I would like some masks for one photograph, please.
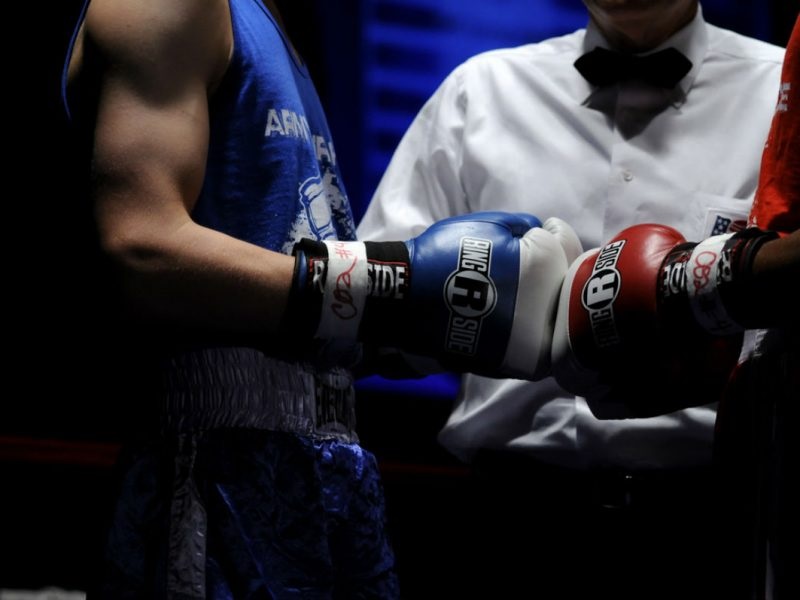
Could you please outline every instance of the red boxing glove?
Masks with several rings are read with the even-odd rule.
[[[553,372],[560,385],[570,392],[601,401],[625,403],[631,416],[651,416],[719,400],[739,354],[742,328],[734,315],[747,299],[739,293],[750,269],[756,248],[775,235],[752,229],[733,235],[716,236],[699,243],[688,243],[678,231],[665,225],[644,224],[625,229],[603,247],[586,252],[573,263],[562,286],[552,351]]]

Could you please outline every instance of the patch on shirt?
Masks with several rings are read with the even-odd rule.
[[[736,211],[718,208],[710,208],[707,213],[703,231],[705,237],[726,234],[740,231],[746,227],[747,221],[747,214]]]

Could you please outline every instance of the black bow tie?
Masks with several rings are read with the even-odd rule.
[[[598,86],[605,86],[621,81],[634,79],[644,81],[659,87],[672,88],[689,72],[693,64],[680,52],[674,48],[669,48],[644,56],[621,53],[598,47],[576,59],[574,66],[589,83]]]

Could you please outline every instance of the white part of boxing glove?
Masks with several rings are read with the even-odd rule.
[[[569,265],[582,251],[581,244],[573,229],[563,220],[549,217],[540,228],[531,229],[522,239],[520,254],[520,285],[511,334],[505,356],[499,372],[505,376],[533,380],[538,380],[550,374],[550,352],[561,285]]]

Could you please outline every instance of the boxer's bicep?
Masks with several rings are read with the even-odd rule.
[[[224,18],[214,21],[190,8],[180,8],[186,0],[178,0],[171,11],[146,7],[149,3],[121,3],[115,0],[104,0],[93,4],[87,17],[87,42],[98,55],[103,72],[100,82],[92,164],[96,215],[104,244],[113,246],[126,238],[157,237],[185,224],[202,187],[208,148],[208,90],[227,57],[219,23],[225,23]]]

